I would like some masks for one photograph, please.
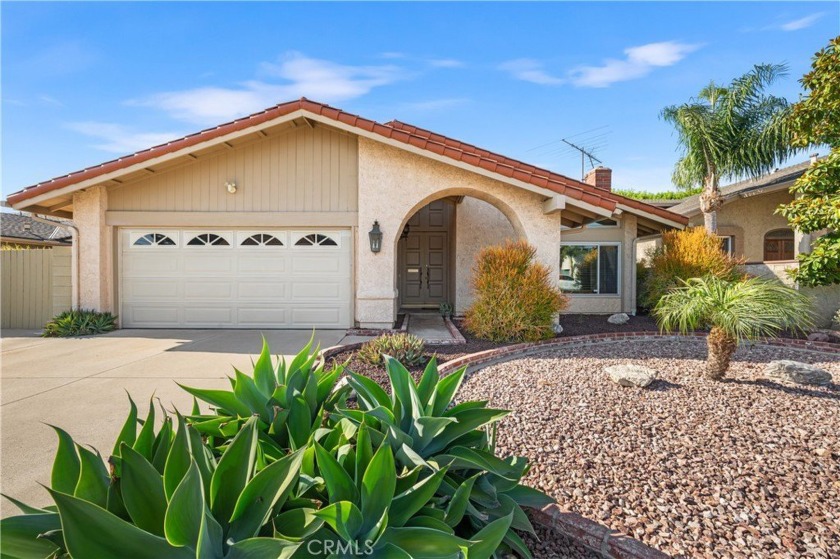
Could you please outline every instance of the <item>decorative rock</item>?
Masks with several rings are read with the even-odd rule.
[[[832,380],[831,374],[824,370],[809,364],[790,360],[780,360],[771,362],[764,368],[764,374],[771,378],[806,385],[828,385]]]
[[[643,388],[647,386],[656,379],[657,374],[655,370],[643,366],[628,364],[607,367],[605,371],[613,382],[625,387],[639,387]]]
[[[621,325],[625,324],[630,321],[630,317],[625,313],[618,313],[612,315],[607,319],[608,323],[612,324]]]
[[[563,326],[558,323],[556,324],[554,324],[553,327],[554,333],[559,335],[560,334],[563,332]]]
[[[807,341],[825,342],[829,342],[831,338],[828,334],[821,332],[813,332],[807,336]]]

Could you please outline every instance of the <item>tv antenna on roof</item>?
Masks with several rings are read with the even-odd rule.
[[[563,142],[575,150],[580,151],[581,161],[581,181],[585,180],[585,162],[586,158],[588,158],[592,167],[595,167],[595,162],[602,163],[602,161],[596,157],[589,151],[585,148],[579,146],[565,139],[561,139],[562,143]]]

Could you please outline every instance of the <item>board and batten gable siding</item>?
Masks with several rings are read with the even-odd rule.
[[[198,159],[193,163],[161,171],[148,177],[109,188],[108,211],[207,212],[356,212],[358,208],[358,150],[356,137],[322,126],[302,127]],[[229,195],[224,184],[229,181],[236,181],[238,192]]]

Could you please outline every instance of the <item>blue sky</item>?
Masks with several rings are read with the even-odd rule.
[[[669,126],[657,117],[662,107],[685,101],[711,80],[726,82],[760,62],[787,63],[791,73],[773,91],[795,101],[801,88],[796,80],[808,70],[812,55],[840,31],[840,2],[665,3],[299,3],[2,3],[2,194],[149,146],[303,95],[383,122],[396,118],[575,177],[580,175],[580,159],[559,144],[561,137],[593,147],[598,157],[614,170],[614,186],[658,190],[669,189],[671,168],[677,157],[676,140]]]

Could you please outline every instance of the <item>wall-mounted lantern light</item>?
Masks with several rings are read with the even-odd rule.
[[[237,191],[237,185],[236,181],[227,181],[225,184],[227,191],[231,194],[235,194]]]
[[[410,230],[410,225],[406,224],[401,234],[400,239],[403,240],[407,238],[409,234]]]
[[[370,248],[373,253],[377,253],[380,252],[382,243],[382,233],[377,219],[374,223],[372,228],[369,233]]]

